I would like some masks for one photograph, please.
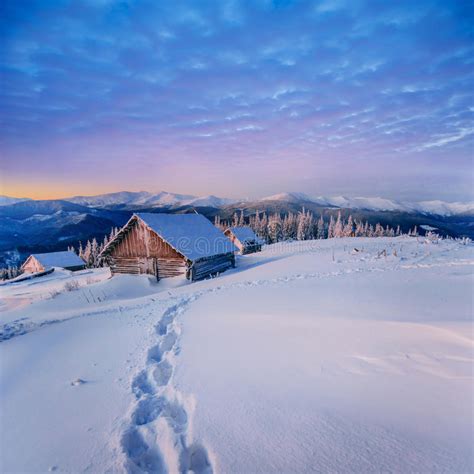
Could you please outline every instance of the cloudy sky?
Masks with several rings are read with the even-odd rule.
[[[377,195],[394,198],[464,200],[472,199],[474,139],[473,62],[474,13],[471,1],[447,1],[267,0],[166,1],[152,0],[40,0],[36,1],[4,0],[1,5],[0,108],[0,194],[46,198],[124,190],[165,190],[185,193],[251,197],[283,191],[301,191],[313,194]]]

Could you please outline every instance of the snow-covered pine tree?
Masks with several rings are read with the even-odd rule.
[[[385,236],[389,237],[393,237],[395,234],[393,228],[391,228],[387,223],[385,230]]]
[[[384,229],[381,225],[380,223],[377,223],[375,227],[375,229],[374,233],[375,237],[383,237],[384,235]]]
[[[302,211],[302,212],[299,213],[297,219],[297,240],[305,240],[307,235],[306,214],[304,207]]]
[[[364,235],[364,225],[362,221],[356,221],[355,227],[354,234],[356,237],[360,237]]]
[[[254,218],[252,222],[252,228],[257,235],[260,235],[260,230],[261,232],[260,225],[260,212],[257,210]]]
[[[282,236],[282,224],[281,217],[279,213],[275,213],[269,218],[268,225],[268,236],[271,243],[275,243],[280,241]]]
[[[296,238],[297,228],[297,220],[295,215],[290,211],[284,218],[282,228],[282,240],[292,240]]]
[[[246,225],[244,214],[244,212],[242,208],[240,215],[238,225],[241,226],[241,227]]]
[[[96,268],[98,264],[99,247],[96,238],[94,237],[91,243],[91,267]]]
[[[88,240],[85,247],[83,251],[83,258],[88,268],[89,266],[89,269],[92,265],[92,251],[91,242]]]
[[[336,221],[334,225],[333,236],[337,238],[339,238],[343,237],[343,224],[340,210],[338,213],[338,215]]]
[[[268,218],[265,212],[264,212],[262,217],[260,221],[260,232],[259,236],[267,242],[269,241],[268,228]]]
[[[335,224],[333,215],[331,215],[330,218],[328,226],[327,237],[328,239],[334,237],[334,226]]]
[[[322,214],[321,214],[319,220],[318,218],[316,235],[317,239],[324,239],[325,237],[325,224],[324,219]]]
[[[236,213],[238,212],[234,212],[232,220],[232,225],[233,227],[237,227],[239,224],[239,215]]]
[[[352,215],[349,215],[348,219],[343,229],[343,236],[346,237],[352,237],[353,235],[354,229],[354,225]]]
[[[368,221],[366,221],[364,225],[364,231],[363,236],[368,237],[370,236],[370,229]]]
[[[80,257],[84,260],[85,260],[84,257],[84,250],[82,246],[82,242],[79,242],[78,253],[79,257]]]

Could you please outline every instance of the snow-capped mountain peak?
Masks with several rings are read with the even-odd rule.
[[[21,198],[11,197],[4,195],[0,195],[0,206],[15,204],[16,203],[31,200],[28,198]]]
[[[314,199],[310,197],[304,193],[298,192],[283,192],[285,193],[274,194],[276,195],[267,196],[261,199],[263,201],[275,201],[294,202],[307,201],[314,202]]]
[[[321,196],[313,197],[303,193],[295,192],[287,192],[261,198],[262,201],[280,201],[293,203],[304,202],[311,202],[323,206],[354,209],[361,209],[373,211],[398,211],[411,213],[415,212],[427,214],[434,214],[442,216],[448,216],[470,212],[474,212],[474,202],[447,202],[439,200],[414,202],[398,201],[380,197],[362,197],[330,196],[331,197]]]

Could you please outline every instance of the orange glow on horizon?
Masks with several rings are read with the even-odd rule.
[[[78,195],[90,196],[95,195],[122,191],[125,189],[119,189],[106,187],[102,187],[72,183],[32,183],[28,183],[24,182],[20,183],[11,182],[7,183],[3,182],[0,185],[0,194],[12,197],[21,198],[29,198],[37,200],[43,200],[67,198]],[[126,189],[133,191],[133,189]]]

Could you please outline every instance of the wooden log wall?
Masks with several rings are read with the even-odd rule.
[[[156,260],[158,272],[158,278],[162,278],[173,277],[185,274],[186,270],[186,265],[184,259],[168,258],[157,258]]]
[[[254,243],[252,244],[248,244],[244,245],[242,249],[242,253],[243,255],[253,253],[262,251],[261,250],[261,244],[258,244]]]
[[[112,274],[122,273],[133,274],[140,274],[141,270],[140,259],[137,257],[131,257],[127,258],[123,257],[110,258],[110,267]]]
[[[147,274],[154,275],[159,279],[173,277],[186,274],[186,265],[183,259],[152,258],[140,257],[114,257],[109,260],[110,267],[113,274]]]
[[[111,254],[114,257],[142,257],[171,258],[184,258],[178,253],[172,247],[151,230],[139,219],[129,231],[124,234],[122,239],[112,251]]]
[[[210,275],[225,271],[235,265],[235,258],[232,252],[227,254],[219,255],[198,261],[193,263],[191,274],[191,278],[193,281],[202,279]]]
[[[35,257],[31,256],[30,256],[23,266],[22,270],[26,273],[33,273],[42,271],[46,270],[43,267]]]
[[[158,279],[177,276],[186,274],[186,260],[157,234],[146,226],[141,220],[137,220],[137,222],[126,232],[118,243],[113,249],[108,257],[112,273],[149,274],[156,275]]]

